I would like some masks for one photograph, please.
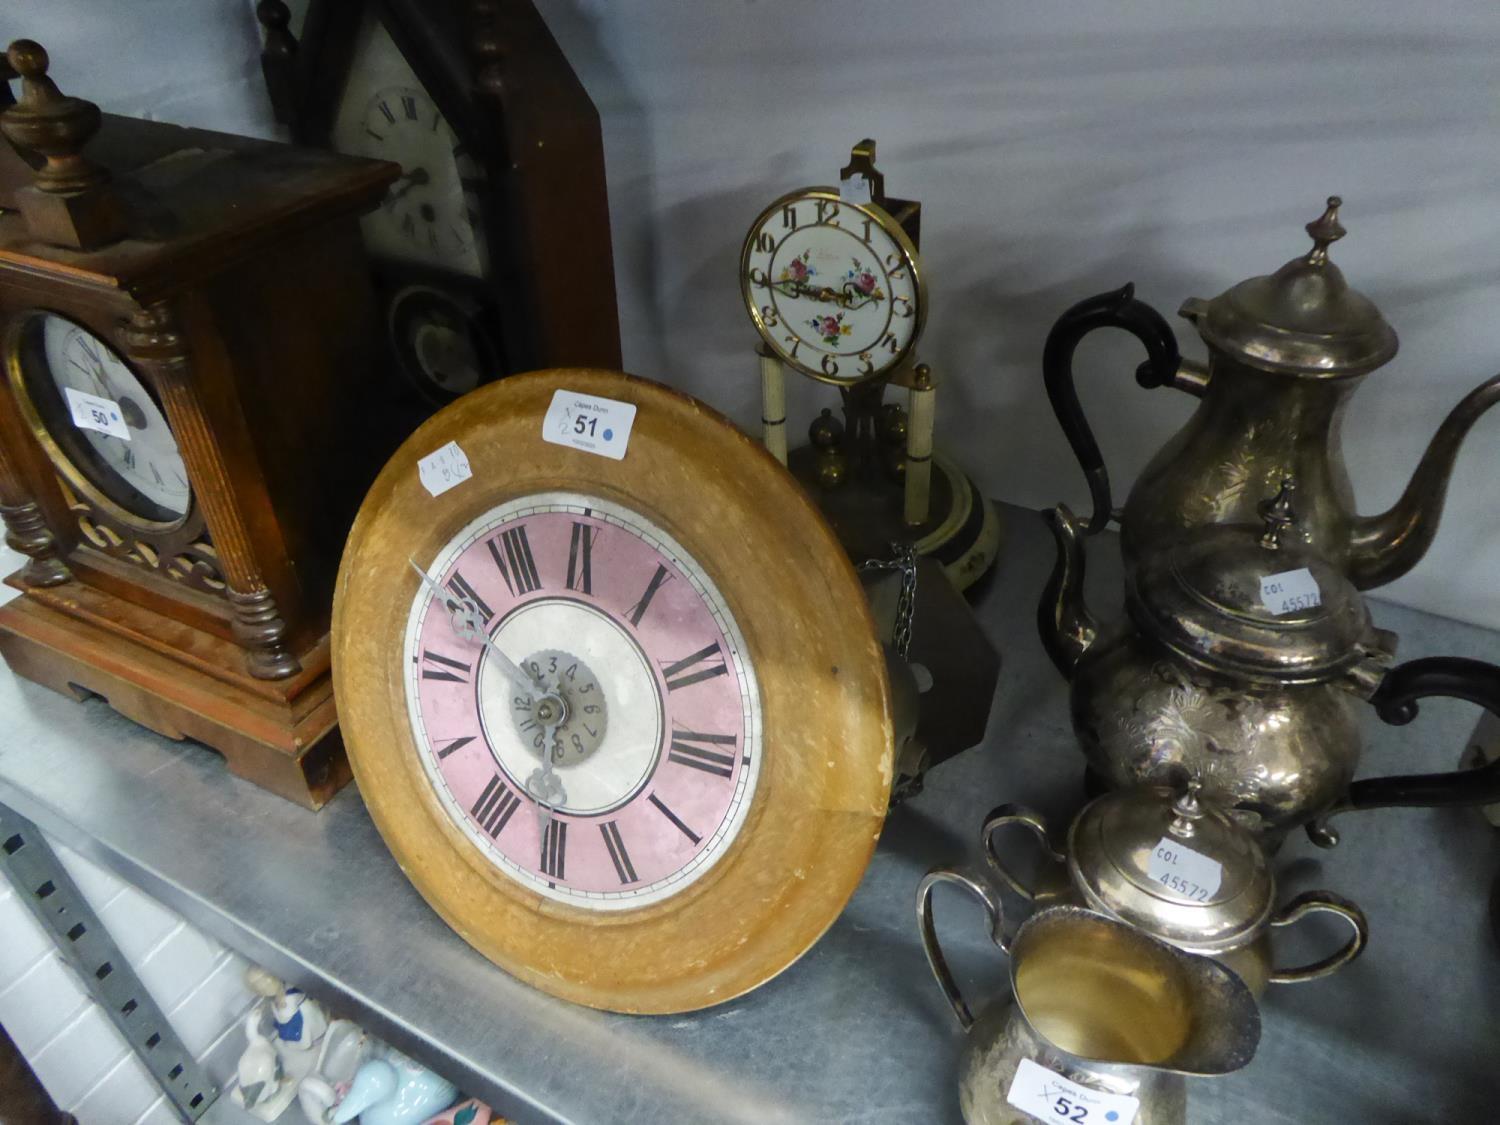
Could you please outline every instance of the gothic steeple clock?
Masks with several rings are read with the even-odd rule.
[[[0,129],[36,170],[23,185],[5,185],[15,209],[0,213],[0,503],[8,543],[28,560],[7,582],[23,593],[0,609],[0,654],[17,674],[66,693],[103,695],[116,710],[165,735],[196,738],[223,753],[232,770],[306,806],[320,805],[349,775],[334,730],[328,636],[333,579],[354,509],[384,457],[399,442],[399,421],[366,384],[378,333],[358,219],[400,174],[396,165],[110,115],[57,89],[41,46],[23,39],[9,46],[8,61],[22,80],[20,100],[0,113]]]
[[[530,0],[310,0],[299,38],[292,33],[290,9],[282,0],[261,0],[256,12],[265,30],[263,69],[277,118],[289,126],[294,141],[401,163],[403,173],[362,226],[375,273],[388,347],[400,384],[413,390],[431,409],[500,374],[543,367],[620,367],[619,335],[601,132],[596,109]]]

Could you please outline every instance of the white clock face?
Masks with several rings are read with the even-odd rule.
[[[175,438],[154,399],[124,361],[108,345],[80,326],[54,314],[41,314],[27,326],[33,342],[21,361],[29,395],[47,430],[74,469],[114,503],[136,518],[155,523],[175,522],[187,514],[192,499],[186,471]],[[106,419],[113,433],[78,425],[69,407],[69,389],[114,405],[117,416]]]
[[[920,332],[924,311],[914,252],[908,242],[887,227],[891,220],[876,208],[843,202],[833,192],[807,191],[779,199],[757,219],[746,242],[741,267],[741,289],[761,335],[783,361],[816,378],[839,383],[850,383],[886,374],[907,358]]]
[[[367,11],[353,52],[350,73],[335,119],[332,140],[338,151],[397,162],[403,171],[377,209],[362,218],[366,243],[372,253],[397,260],[435,266],[477,277],[484,276],[481,230],[474,190],[479,184],[479,170],[378,19]]]

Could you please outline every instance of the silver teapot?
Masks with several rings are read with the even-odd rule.
[[[960,1064],[960,1106],[967,1125],[1027,1125],[1034,1122],[1114,1122],[1120,1125],[1181,1125],[1186,1115],[1185,1076],[1220,1076],[1242,1068],[1253,1059],[1260,1037],[1259,1007],[1240,978],[1217,962],[1176,949],[1127,924],[1075,906],[1057,906],[1035,912],[1007,939],[1000,900],[990,885],[951,868],[937,868],[925,875],[916,894],[919,926],[930,967],[967,1036]],[[989,1005],[976,1020],[950,972],[936,935],[931,905],[932,891],[941,883],[956,885],[979,899],[986,910],[992,941],[1009,959],[1010,994]]]
[[[1079,526],[1064,505],[1049,515],[1059,554],[1038,611],[1039,631],[1050,658],[1070,683],[1072,722],[1095,781],[1108,788],[1201,780],[1204,797],[1253,828],[1273,847],[1296,825],[1306,824],[1315,843],[1331,847],[1339,837],[1325,822],[1335,812],[1384,806],[1484,805],[1500,800],[1500,762],[1450,773],[1354,780],[1362,749],[1357,707],[1364,700],[1389,724],[1410,722],[1422,697],[1451,695],[1500,712],[1500,666],[1456,657],[1419,659],[1391,668],[1396,638],[1373,625],[1361,594],[1340,569],[1305,543],[1292,503],[1295,482],[1286,480],[1277,496],[1259,505],[1263,523],[1204,526],[1139,559],[1126,573],[1126,616],[1104,627],[1092,616],[1083,597],[1084,553]]]
[[[1341,896],[1322,890],[1300,893],[1278,909],[1275,879],[1261,843],[1250,830],[1200,799],[1196,780],[1180,795],[1165,787],[1145,786],[1108,793],[1092,801],[1071,822],[1063,848],[1055,846],[1045,820],[1033,810],[1014,804],[998,806],[984,821],[982,839],[987,859],[995,874],[1022,897],[1043,906],[1066,903],[1083,906],[1132,925],[1179,948],[1217,960],[1234,971],[1258,997],[1268,985],[1308,982],[1336,971],[1359,956],[1368,941],[1368,923],[1359,907]],[[1351,934],[1337,951],[1315,962],[1296,967],[1276,966],[1271,934],[1316,913],[1332,914],[1348,925]],[[1018,879],[997,845],[1000,828],[1020,824],[1037,836],[1050,863],[1032,886]]]

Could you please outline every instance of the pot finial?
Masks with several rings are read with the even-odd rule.
[[[1314,246],[1304,259],[1309,265],[1318,265],[1327,261],[1327,250],[1331,243],[1342,238],[1347,232],[1338,219],[1338,211],[1342,204],[1341,196],[1328,196],[1326,210],[1318,219],[1305,225],[1305,229],[1314,242]]]

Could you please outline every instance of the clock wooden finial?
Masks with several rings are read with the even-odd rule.
[[[291,14],[287,4],[280,0],[259,0],[256,9],[257,19],[265,30],[265,39],[261,54],[261,64],[275,118],[280,124],[292,124],[297,106],[297,62],[298,42],[290,30]]]
[[[83,155],[82,149],[100,128],[102,118],[98,106],[84,99],[63,94],[47,73],[49,59],[44,48],[33,40],[14,40],[5,54],[10,66],[22,80],[21,98],[0,115],[0,130],[16,147],[40,154],[45,162],[36,172],[33,184],[16,192],[16,203],[35,238],[72,249],[90,249],[118,239],[124,234],[123,213],[109,183],[109,173]]]

